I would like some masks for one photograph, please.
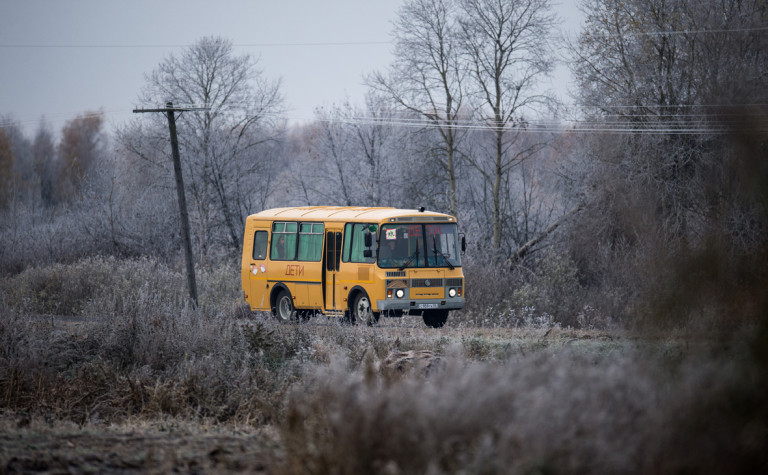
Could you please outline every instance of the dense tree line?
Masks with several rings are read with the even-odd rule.
[[[579,120],[567,127],[552,120],[559,104],[541,85],[555,62],[553,38],[557,24],[549,0],[407,0],[402,7],[393,28],[394,62],[364,78],[370,90],[363,104],[344,103],[317,110],[314,122],[300,126],[284,124],[281,87],[250,55],[238,56],[225,38],[207,38],[166,59],[148,74],[138,100],[145,106],[173,103],[208,108],[203,112],[185,112],[179,117],[178,128],[196,259],[201,263],[238,256],[244,217],[267,207],[301,205],[421,206],[458,215],[468,239],[467,275],[475,278],[474,296],[488,303],[537,306],[570,323],[597,308],[604,314],[623,318],[637,297],[669,269],[664,264],[717,243],[732,257],[765,252],[766,199],[751,192],[745,177],[761,173],[759,158],[766,154],[766,4],[755,0],[620,0],[582,0],[587,23],[578,39],[565,45],[579,89],[573,91]],[[91,254],[151,255],[170,261],[179,255],[178,221],[167,131],[163,115],[143,114],[109,134],[98,111],[72,118],[57,135],[43,122],[30,140],[10,119],[0,131],[0,194],[2,247],[0,265],[5,274],[38,262],[72,260]]]
[[[766,253],[766,202],[748,186],[749,176],[762,174],[759,163],[766,157],[766,60],[768,7],[762,1],[614,0],[591,0],[583,2],[587,22],[577,45],[572,46],[579,101],[590,124],[606,132],[587,135],[577,181],[585,209],[570,231],[569,247],[584,280],[603,288],[620,286],[626,302],[638,293],[655,302],[696,300],[698,317],[709,312],[729,312],[707,300],[722,293],[721,303],[732,300],[742,284],[765,272],[753,263]],[[682,295],[680,280],[707,282],[707,295]],[[655,308],[647,313],[690,317],[678,308],[669,313]]]

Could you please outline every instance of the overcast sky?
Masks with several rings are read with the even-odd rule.
[[[0,0],[0,116],[20,121],[28,135],[34,132],[43,116],[55,133],[68,120],[83,112],[103,109],[111,126],[129,120],[146,75],[171,53],[178,53],[204,36],[222,36],[233,43],[238,54],[247,53],[255,57],[267,77],[281,79],[288,112],[286,116],[292,123],[312,120],[314,108],[349,101],[360,105],[364,96],[363,75],[386,67],[391,61],[391,27],[403,0],[219,0],[215,1],[187,0]],[[563,0],[556,6],[565,30],[576,34],[581,20],[573,0]],[[556,91],[564,95],[568,77],[562,68],[554,78]]]

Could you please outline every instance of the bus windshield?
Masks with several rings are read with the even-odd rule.
[[[447,267],[452,268],[461,266],[461,261],[457,227],[455,223],[415,224],[382,224],[379,239],[378,266],[384,268],[394,268],[403,269],[413,267]]]

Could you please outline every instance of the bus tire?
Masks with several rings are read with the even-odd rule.
[[[370,300],[367,294],[361,291],[356,294],[353,300],[353,305],[351,309],[351,319],[357,324],[364,324],[368,326],[374,326],[378,321],[378,314],[372,311]]]
[[[425,325],[431,328],[439,328],[443,327],[447,320],[448,314],[448,310],[433,310],[431,311],[424,311],[422,316],[424,321]]]
[[[273,314],[276,319],[282,323],[289,323],[297,320],[297,312],[293,304],[293,300],[288,290],[283,289],[279,291],[276,299]]]

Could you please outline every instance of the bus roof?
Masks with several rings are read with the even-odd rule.
[[[249,219],[288,220],[307,221],[320,220],[324,221],[365,222],[404,221],[412,222],[431,221],[444,221],[456,222],[456,218],[450,215],[436,212],[393,208],[389,207],[350,207],[328,206],[316,206],[312,207],[293,207],[269,209],[249,216]]]

